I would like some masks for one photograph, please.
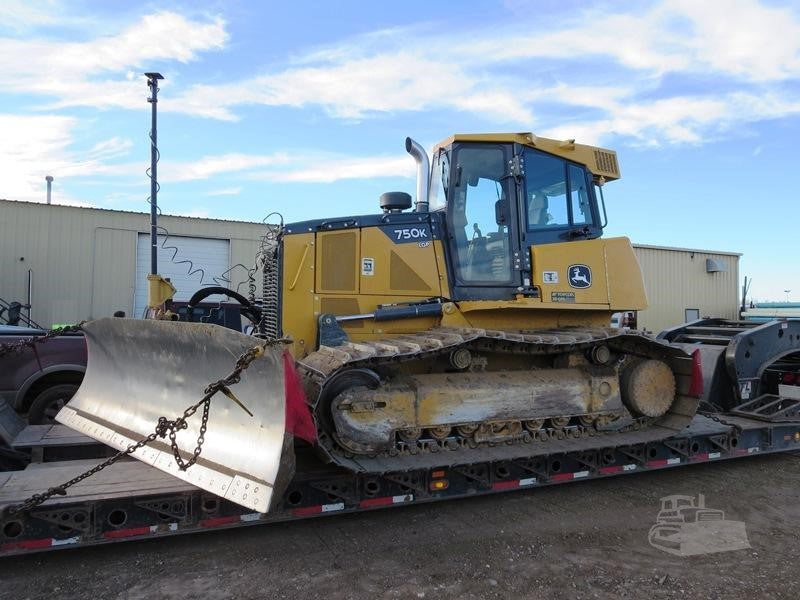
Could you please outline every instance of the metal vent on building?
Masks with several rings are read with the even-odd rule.
[[[706,272],[709,273],[722,272],[726,272],[728,269],[727,265],[724,261],[715,259],[707,258],[706,261]]]
[[[617,177],[619,177],[619,169],[616,155],[615,153],[599,150],[595,150],[594,155],[597,169],[610,175]]]

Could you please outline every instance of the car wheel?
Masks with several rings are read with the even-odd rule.
[[[78,390],[78,386],[73,384],[60,384],[48,388],[41,392],[33,401],[29,409],[28,416],[29,423],[33,425],[54,424],[56,415]]]

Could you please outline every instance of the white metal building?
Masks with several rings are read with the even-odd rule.
[[[650,308],[637,314],[637,328],[658,332],[668,327],[707,316],[736,319],[738,315],[739,281],[739,259],[741,254],[729,252],[677,248],[634,244],[634,249],[642,270]]]
[[[0,200],[0,299],[26,303],[30,284],[31,318],[45,326],[113,315],[115,311],[123,311],[129,316],[141,316],[147,300],[147,275],[150,269],[149,214]],[[160,235],[158,257],[160,274],[170,279],[177,289],[176,300],[186,300],[202,286],[218,284],[225,276],[232,281],[225,286],[235,289],[247,279],[246,267],[236,267],[226,274],[233,265],[252,265],[265,226],[259,223],[183,217],[161,216],[159,222],[170,234],[166,240]],[[239,289],[246,294],[246,284]]]
[[[0,200],[0,299],[26,303],[30,285],[33,319],[46,326],[112,315],[116,311],[123,311],[129,316],[140,316],[145,308],[150,259],[149,214]],[[641,245],[634,245],[635,251],[643,271],[650,308],[638,314],[638,326],[655,332],[700,316],[736,317],[738,297],[738,266],[739,254]],[[259,223],[185,217],[162,216],[158,222],[170,232],[168,240],[159,240],[159,271],[178,288],[176,300],[186,300],[203,285],[213,285],[225,276],[232,281],[228,286],[246,293],[246,268],[234,267],[227,276],[223,274],[236,264],[251,266],[265,226]],[[256,282],[260,294],[260,277]]]

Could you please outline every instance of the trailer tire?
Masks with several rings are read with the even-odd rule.
[[[58,412],[72,397],[78,391],[78,386],[73,384],[59,384],[48,388],[38,394],[31,404],[28,413],[28,422],[32,425],[36,425],[51,424],[55,423],[55,417]]]

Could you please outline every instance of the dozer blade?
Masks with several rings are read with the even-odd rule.
[[[240,354],[259,343],[257,339],[216,325],[112,318],[103,318],[84,325],[88,348],[88,366],[83,382],[77,393],[56,417],[58,421],[105,444],[121,450],[152,433],[161,415],[172,421],[202,398],[207,385],[230,374]],[[253,416],[221,392],[213,397],[202,451],[196,464],[183,471],[177,465],[168,439],[159,438],[132,454],[140,460],[214,494],[259,512],[268,512],[273,497],[279,498],[288,479],[295,465],[290,439],[285,440],[284,372],[280,348],[267,348],[263,356],[257,359],[242,374],[240,382],[229,389]],[[202,405],[188,421],[188,428],[177,433],[177,443],[184,461],[191,457],[197,443],[203,410]]]

